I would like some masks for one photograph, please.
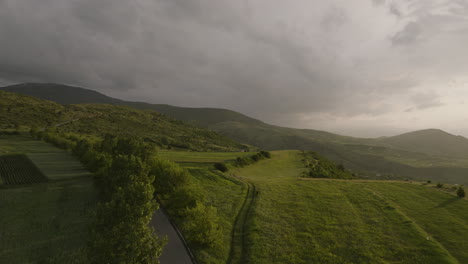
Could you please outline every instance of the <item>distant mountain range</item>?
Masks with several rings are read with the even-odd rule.
[[[56,102],[60,104],[83,104],[96,103],[101,104],[124,105],[140,109],[150,109],[180,120],[212,129],[243,143],[253,144],[266,149],[301,149],[309,145],[311,141],[318,142],[374,145],[427,154],[458,157],[468,157],[468,139],[450,134],[441,130],[435,129],[422,130],[391,137],[385,137],[373,139],[368,139],[349,137],[322,131],[307,129],[296,129],[276,126],[267,124],[261,121],[231,110],[215,108],[197,108],[179,107],[163,104],[153,104],[120,100],[89,89],[58,84],[30,83],[1,87],[0,90],[18,93]]]

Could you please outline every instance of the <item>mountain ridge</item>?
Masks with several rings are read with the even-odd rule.
[[[25,94],[63,104],[95,103],[130,106],[139,109],[151,109],[168,116],[177,119],[196,125],[211,129],[242,143],[254,145],[269,150],[293,149],[291,148],[301,149],[301,146],[315,145],[319,143],[358,144],[364,145],[379,146],[433,155],[460,157],[468,157],[468,139],[448,133],[439,129],[427,129],[410,132],[390,137],[370,138],[359,138],[339,135],[324,131],[309,129],[300,129],[277,126],[268,124],[262,121],[232,110],[217,108],[204,108],[182,107],[165,104],[153,104],[141,102],[132,102],[110,97],[99,92],[84,88],[58,84],[46,83],[25,83],[0,88],[2,90]]]

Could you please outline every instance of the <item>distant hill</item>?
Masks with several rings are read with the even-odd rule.
[[[300,149],[301,141],[314,140],[337,142],[354,142],[359,140],[351,137],[341,136],[335,134],[322,131],[306,129],[294,129],[270,125],[261,121],[231,110],[215,108],[196,108],[180,107],[163,104],[152,104],[140,102],[134,102],[126,101],[110,97],[95,91],[83,88],[57,84],[29,83],[24,83],[0,88],[1,90],[18,93],[56,102],[60,104],[103,104],[124,105],[140,109],[151,109],[176,119],[212,129],[219,132],[224,133],[232,138],[251,144],[255,143],[261,147],[267,149],[289,149],[293,146]],[[263,138],[259,143],[259,137]],[[266,132],[268,137],[264,137]],[[292,144],[296,142],[299,144]]]
[[[154,104],[126,101],[110,97],[95,91],[87,89],[57,84],[26,83],[0,88],[2,90],[24,94],[56,102],[60,104],[73,104],[92,103],[124,105],[140,109],[150,109],[174,118],[211,129],[244,143],[253,144],[268,150],[280,149],[301,149],[316,142],[326,142],[380,146],[431,155],[436,155],[462,157],[468,157],[468,139],[441,131],[432,129],[413,132],[397,136],[374,139],[367,139],[348,137],[322,131],[307,129],[294,129],[270,125],[261,121],[231,110],[214,108],[193,108],[179,107],[162,104]]]
[[[238,151],[246,147],[235,141],[210,130],[194,126],[171,118],[151,110],[139,110],[124,106],[117,106],[102,104],[61,105],[57,103],[15,93],[0,91],[0,128],[6,129],[37,126],[38,127],[54,127],[59,124],[57,128],[63,131],[101,136],[107,133],[117,135],[136,136],[148,141],[152,141],[165,148],[175,148],[202,151]]]
[[[429,130],[424,130],[412,132],[392,137],[386,137],[373,140],[372,144],[407,150],[434,155],[450,156],[457,157],[463,156],[468,158],[468,139],[461,136],[455,136],[453,135],[438,129],[427,129]]]
[[[391,177],[398,175],[405,177],[416,177],[437,180],[438,175],[443,175],[443,179],[455,179],[453,183],[468,182],[468,176],[464,177],[465,170],[468,166],[468,139],[452,135],[439,130],[423,130],[392,137],[369,139],[344,136],[322,131],[307,129],[295,129],[271,125],[231,110],[212,108],[191,108],[179,107],[162,104],[153,104],[137,102],[130,102],[109,97],[100,93],[87,89],[54,84],[37,84],[31,83],[5,87],[0,89],[29,95],[54,101],[63,104],[100,103],[129,106],[134,108],[154,110],[167,116],[187,122],[202,127],[210,129],[239,142],[246,144],[253,145],[266,150],[283,150],[294,149],[315,151],[335,162],[341,163],[355,171],[363,172],[373,178],[386,176]],[[415,167],[425,169],[415,171]]]

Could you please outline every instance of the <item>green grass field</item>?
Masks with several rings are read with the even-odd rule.
[[[245,263],[467,263],[468,243],[463,241],[468,235],[468,201],[457,198],[450,194],[421,185],[395,182],[327,180],[305,180],[299,178],[302,168],[296,151],[273,152],[273,158],[235,171],[236,175],[247,179],[255,185],[258,191],[248,223],[248,234]]]
[[[253,152],[193,152],[171,151],[159,151],[157,154],[158,157],[180,163],[206,163],[227,162],[232,161],[236,159],[237,157],[241,157],[256,154]]]
[[[89,224],[93,221],[94,211],[97,201],[97,195],[91,175],[69,153],[44,142],[35,141],[25,136],[0,136],[0,155],[7,156],[20,153],[26,154],[29,158],[50,181],[44,183],[28,184],[0,189],[0,263],[86,263],[86,245]],[[22,177],[26,179],[30,176],[23,173]]]
[[[245,197],[246,188],[241,182],[225,177],[214,171],[212,171],[203,167],[199,168],[192,167],[189,170],[192,175],[200,186],[206,198],[205,203],[212,206],[216,207],[219,219],[219,223],[222,228],[222,242],[219,248],[197,251],[195,253],[197,260],[201,263],[227,263],[231,248],[232,232],[236,218]]]
[[[94,209],[97,200],[96,193],[91,179],[78,179],[73,180],[38,184],[20,188],[4,189],[0,190],[0,263],[86,263],[86,253],[85,249],[88,233],[88,225],[92,222]]]

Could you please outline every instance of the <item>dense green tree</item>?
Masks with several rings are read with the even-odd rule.
[[[92,263],[159,263],[158,259],[161,253],[164,242],[155,235],[153,229],[148,226],[153,213],[158,207],[154,197],[154,189],[152,185],[154,178],[149,175],[149,170],[139,157],[118,155],[103,172],[103,180],[105,199],[98,207],[97,214],[97,220],[92,230],[92,237],[89,244],[89,258]]]
[[[154,181],[155,190],[158,195],[169,195],[175,192],[176,188],[189,184],[190,178],[188,171],[182,168],[176,164],[172,162],[165,160],[156,159],[152,159],[150,163],[150,175],[153,175],[155,180]]]
[[[183,223],[182,227],[186,234],[186,238],[194,245],[199,247],[214,246],[220,242],[221,232],[221,228],[218,224],[218,219],[217,212],[216,208],[209,206],[205,206],[203,203],[197,202],[194,208],[187,208],[184,212],[185,217],[187,220]]]
[[[214,168],[222,172],[227,172],[228,170],[227,166],[223,163],[215,163],[214,166]]]

